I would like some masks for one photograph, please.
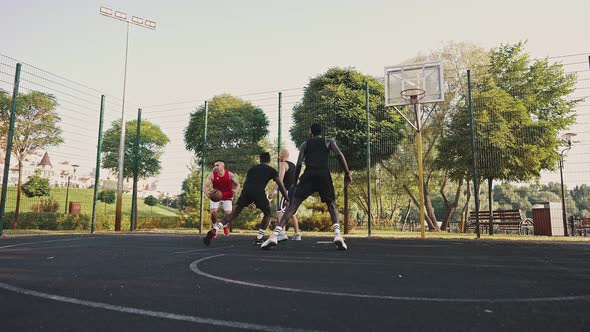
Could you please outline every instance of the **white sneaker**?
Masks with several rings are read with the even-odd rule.
[[[272,247],[277,246],[278,240],[277,241],[277,236],[273,233],[274,234],[270,235],[268,239],[261,245],[261,249],[266,250],[270,249]]]
[[[291,240],[297,241],[301,241],[301,239],[302,239],[300,234],[299,233],[295,233],[292,237]]]
[[[336,237],[335,235],[333,242],[339,250],[347,250],[347,246],[342,237],[343,236],[338,235]]]
[[[288,239],[288,237],[285,231],[281,231],[278,236],[277,239],[278,243],[279,242],[287,241]]]

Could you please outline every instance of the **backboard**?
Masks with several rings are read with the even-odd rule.
[[[385,84],[385,102],[386,106],[398,106],[407,105],[410,103],[401,97],[401,92],[410,89],[424,90],[424,96],[418,101],[421,103],[432,103],[444,101],[443,78],[442,62],[436,62],[414,63],[415,64],[393,66],[385,67],[384,86]]]

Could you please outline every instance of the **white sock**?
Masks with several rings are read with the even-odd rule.
[[[340,227],[339,223],[335,223],[337,224],[333,224],[334,232],[335,232],[335,236],[340,236]]]
[[[213,228],[217,231],[218,231],[224,227],[222,223],[220,222],[219,222],[215,224]]]
[[[274,235],[278,236],[282,231],[282,227],[278,226],[277,225],[274,231]]]
[[[262,239],[264,237],[265,231],[264,229],[259,229],[258,236],[257,234],[257,239]]]

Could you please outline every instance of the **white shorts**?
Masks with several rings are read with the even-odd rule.
[[[232,200],[223,200],[216,202],[210,201],[210,209],[218,209],[220,204],[225,213],[230,213],[232,210]]]

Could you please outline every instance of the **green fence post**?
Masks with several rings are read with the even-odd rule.
[[[203,153],[201,167],[201,187],[200,192],[201,190],[200,197],[200,221],[199,232],[201,235],[203,228],[203,221],[204,203],[203,205],[204,197],[204,192],[205,170],[206,163],[207,145],[207,129],[208,123],[207,125],[208,117],[208,101],[205,101],[204,121],[203,146]]]
[[[93,200],[92,217],[91,230],[91,234],[95,232],[96,216],[96,208],[98,195],[98,191],[100,178],[101,159],[102,145],[102,137],[104,114],[105,98],[102,94],[101,99],[99,122],[98,138],[96,159],[95,178]]]
[[[370,113],[369,108],[370,110],[369,99],[369,89],[368,82],[365,82],[365,93],[366,113],[366,117],[367,121],[366,125],[367,145],[367,189],[368,197],[367,201],[368,215],[368,236],[371,237],[371,184],[370,186],[371,180],[370,176],[371,168],[371,160],[370,155],[371,151],[370,142],[371,137],[370,136]]]
[[[137,125],[136,140],[134,148],[134,158],[133,181],[132,206],[131,214],[130,227],[130,231],[132,231],[136,228],[137,222],[137,192],[139,160],[139,146],[141,135],[140,133],[141,129],[141,117],[142,111],[140,107],[138,110]]]
[[[7,197],[8,182],[10,167],[10,161],[12,152],[14,129],[16,118],[16,110],[20,78],[21,68],[21,64],[17,62],[16,68],[13,91],[12,103],[10,117],[9,128],[6,149],[4,170],[2,188],[0,203],[0,237],[3,233],[3,229],[5,218],[6,199]]]
[[[480,238],[479,201],[479,187],[477,171],[477,161],[476,138],[475,125],[474,114],[472,104],[472,94],[471,75],[471,71],[467,69],[468,97],[468,104],[470,115],[471,137],[472,159],[472,178],[474,190],[475,205],[476,219],[476,230],[477,238]]]

